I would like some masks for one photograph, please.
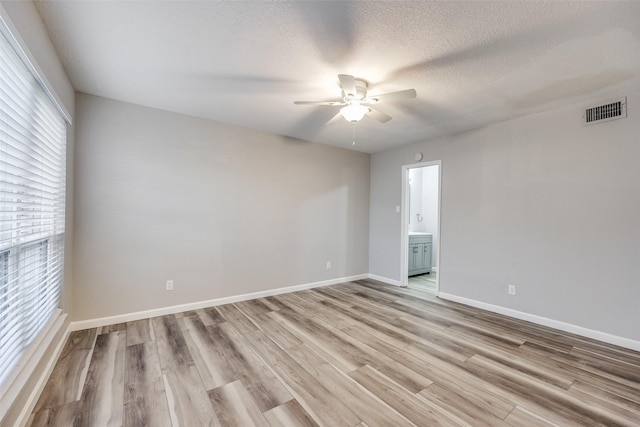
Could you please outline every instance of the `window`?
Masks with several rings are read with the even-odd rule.
[[[7,379],[26,350],[46,325],[59,305],[63,276],[65,208],[66,151],[66,124],[65,119],[45,88],[19,50],[14,48],[14,40],[0,23],[0,385]]]

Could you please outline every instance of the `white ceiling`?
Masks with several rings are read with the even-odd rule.
[[[160,1],[41,1],[35,2],[74,87],[81,92],[210,119],[297,138],[351,148],[351,126],[346,120],[330,126],[324,125],[339,109],[335,107],[293,105],[294,100],[321,100],[340,98],[337,74],[344,73],[368,80],[370,95],[415,87],[418,98],[380,105],[379,109],[394,117],[385,125],[366,116],[356,127],[357,151],[372,152],[465,130],[570,103],[614,95],[640,86],[640,2],[474,2],[445,1],[367,2],[283,1],[276,2]]]

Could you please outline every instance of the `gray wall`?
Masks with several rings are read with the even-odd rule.
[[[90,319],[339,278],[368,273],[369,175],[370,155],[278,136],[83,94],[77,94],[75,240],[75,300],[74,320]],[[171,292],[164,290],[167,279],[175,280],[175,289]],[[332,270],[326,270],[326,261],[332,261]]]
[[[415,152],[425,153],[425,161],[442,159],[441,249],[439,271],[441,292],[548,318],[640,341],[638,306],[640,299],[640,180],[640,144],[637,137],[640,133],[640,90],[628,92],[629,118],[585,127],[581,125],[582,104],[490,125],[484,128],[371,155],[370,273],[400,281],[400,214],[395,213],[395,206],[401,204],[401,165],[412,163]],[[507,283],[517,284],[517,296],[507,296]]]

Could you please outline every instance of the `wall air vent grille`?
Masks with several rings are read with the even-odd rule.
[[[627,116],[627,106],[626,97],[597,106],[586,108],[585,113],[583,116],[583,125],[589,125],[628,117]]]

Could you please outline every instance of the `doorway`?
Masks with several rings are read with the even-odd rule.
[[[402,203],[403,207],[401,245],[401,285],[436,295],[439,291],[440,235],[440,224],[441,160],[402,166],[403,180]]]

